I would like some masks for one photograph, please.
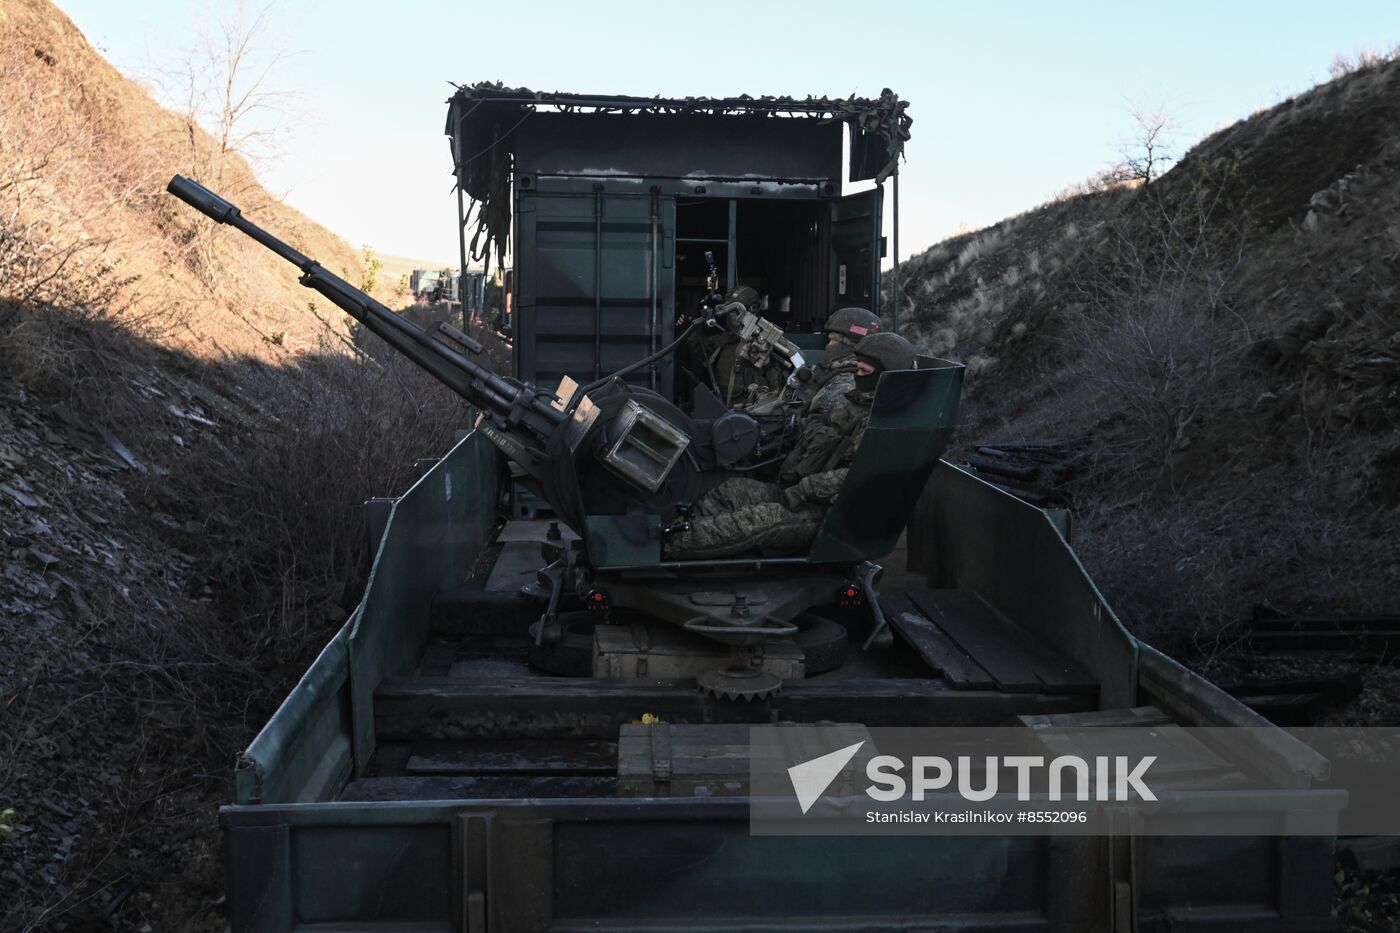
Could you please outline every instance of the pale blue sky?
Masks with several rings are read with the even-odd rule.
[[[455,211],[444,122],[451,81],[499,80],[536,89],[665,96],[759,94],[876,96],[887,85],[911,102],[914,129],[901,177],[901,253],[908,256],[965,227],[979,227],[1032,207],[1115,160],[1134,127],[1128,113],[1135,104],[1166,103],[1177,116],[1183,145],[1324,80],[1336,54],[1389,49],[1400,41],[1399,0],[1137,4],[1099,2],[739,3],[704,0],[692,3],[431,3],[424,0],[283,0],[272,7],[270,45],[295,51],[271,74],[274,87],[296,92],[295,118],[283,121],[279,156],[259,165],[260,177],[293,205],[351,241],[386,253],[452,261],[456,255]],[[56,0],[111,62],[128,75],[149,77],[175,65],[196,39],[201,11],[228,11],[234,0],[201,4],[176,0]]]

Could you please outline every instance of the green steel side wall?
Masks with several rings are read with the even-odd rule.
[[[1105,709],[1154,704],[1185,726],[1243,726],[1235,753],[1243,752],[1281,788],[1305,788],[1328,775],[1328,763],[1319,754],[1198,675],[1127,633],[1048,514],[948,463],[938,463],[911,518],[908,538],[911,566],[925,573],[931,586],[976,591],[1024,629],[1086,666],[1100,684],[1099,707]]]
[[[930,586],[976,592],[1020,626],[1084,665],[1100,684],[1100,709],[1134,706],[1137,688],[1137,642],[1120,623],[1046,513],[945,462],[938,463],[912,516],[908,536],[911,563],[928,576]]]
[[[347,778],[363,769],[374,749],[372,696],[382,678],[407,672],[420,656],[428,636],[429,606],[436,591],[462,581],[493,534],[496,509],[494,498],[495,450],[473,431],[395,503],[374,561],[364,600],[346,625],[339,631],[237,763],[234,797],[239,804],[308,802],[333,799]]]
[[[423,652],[430,633],[430,607],[435,594],[463,583],[494,533],[497,510],[495,498],[495,448],[473,430],[394,504],[390,519],[373,564],[364,599],[351,621],[348,645],[355,770],[358,774],[367,764],[375,748],[373,694],[384,678],[409,672]]]
[[[345,803],[226,808],[220,816],[227,835],[231,882],[228,897],[232,933],[349,930],[531,931],[596,929],[717,931],[894,930],[1001,931],[1278,933],[1331,930],[1331,841],[1325,837],[900,837],[763,837],[750,835],[746,801],[720,798],[617,799]],[[1309,792],[1286,792],[1254,800],[1264,819],[1289,819],[1293,807],[1323,816],[1336,804]],[[1182,801],[1207,824],[1214,809],[1234,810],[1238,800]]]

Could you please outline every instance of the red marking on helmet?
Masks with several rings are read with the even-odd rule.
[[[866,336],[869,332],[868,328],[853,323],[849,328],[849,332],[862,336]]]

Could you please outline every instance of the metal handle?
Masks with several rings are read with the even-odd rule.
[[[783,623],[756,625],[751,626],[743,625],[705,624],[704,616],[686,621],[682,627],[688,631],[700,634],[750,634],[777,637],[795,634],[799,631],[799,627],[790,623]]]

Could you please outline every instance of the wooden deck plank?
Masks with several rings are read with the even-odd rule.
[[[994,678],[1000,688],[1009,692],[1061,691],[1068,692],[1096,692],[1099,686],[1083,669],[1018,626],[976,594],[954,590],[915,589],[908,593],[912,600],[944,633]]]
[[[940,676],[956,689],[988,689],[996,685],[993,677],[947,636],[903,593],[896,593],[880,599],[881,608],[894,631]]]
[[[425,775],[421,776],[394,776],[361,778],[350,782],[339,797],[340,801],[381,801],[607,797],[616,797],[617,783],[615,777],[598,775],[580,776],[528,776],[510,775],[476,776]]]
[[[447,675],[451,667],[457,660],[457,650],[454,646],[439,642],[434,642],[429,644],[419,662],[418,673],[424,676],[443,676]]]
[[[1084,726],[1101,727],[1127,727],[1168,725],[1172,723],[1172,719],[1156,707],[1148,705],[1128,708],[1089,711],[1081,713],[1050,715],[1030,715],[1018,717],[1022,724],[1031,729],[1052,728],[1071,728]]]
[[[489,736],[517,738],[565,737],[615,739],[619,724],[632,722],[648,712],[672,723],[697,722],[765,723],[784,720],[804,722],[849,720],[852,709],[859,709],[867,726],[961,725],[1015,725],[1017,715],[1081,711],[1092,708],[1092,697],[1085,695],[1035,693],[1011,694],[993,690],[955,690],[942,680],[902,678],[798,681],[785,684],[782,692],[768,701],[741,702],[717,699],[700,694],[691,683],[620,682],[575,678],[528,677],[515,681],[472,682],[445,678],[416,678],[386,681],[375,695],[376,730],[382,740],[436,740]]]
[[[1043,682],[1034,669],[1033,659],[1016,630],[1007,631],[1008,626],[996,617],[989,618],[983,603],[971,595],[960,591],[916,589],[909,592],[910,598],[932,623],[990,674],[998,688],[1010,692],[1033,692],[1043,689]]]
[[[586,740],[479,740],[464,744],[431,744],[415,748],[403,770],[410,775],[448,774],[472,775],[507,774],[548,774],[559,773],[612,775],[615,771],[618,747],[616,741]]]

